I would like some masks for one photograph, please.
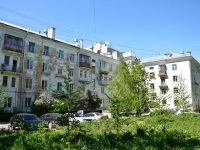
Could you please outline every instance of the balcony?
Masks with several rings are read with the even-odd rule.
[[[99,80],[99,85],[107,85],[108,84],[108,80],[101,80],[103,79]]]
[[[9,72],[10,73],[21,74],[22,72],[22,67],[12,66],[7,66],[4,64],[2,64],[1,67],[1,71]]]
[[[42,74],[45,75],[50,75],[50,72],[48,71],[42,71]]]
[[[90,63],[80,62],[79,63],[79,67],[82,67],[90,69]]]
[[[61,78],[66,77],[62,74],[56,74],[56,77],[60,77]]]
[[[79,82],[84,83],[82,84],[87,84],[91,83],[91,80],[87,78],[79,78]]]
[[[161,88],[167,88],[168,86],[166,82],[160,82],[162,83],[158,86]]]
[[[167,74],[166,70],[160,70],[159,72],[159,76],[166,76]]]
[[[22,53],[23,51],[23,47],[17,46],[10,44],[6,44],[5,42],[4,46],[3,51],[10,51],[16,53]]]
[[[100,67],[99,70],[100,73],[105,73],[105,74],[109,73],[109,69],[105,67]]]

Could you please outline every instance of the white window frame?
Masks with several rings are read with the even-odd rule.
[[[104,94],[105,93],[104,89],[105,91],[104,87],[101,87],[101,93]]]
[[[47,74],[48,70],[48,64],[44,63],[43,64],[43,72],[46,72]]]
[[[64,52],[61,50],[59,50],[58,57],[60,59],[64,59]]]
[[[70,77],[73,77],[74,75],[74,70],[72,68],[70,71]]]
[[[44,91],[47,87],[48,81],[46,80],[42,80],[42,89],[44,89]]]
[[[31,89],[32,87],[32,79],[28,78],[30,79],[26,79],[26,89]]]
[[[49,47],[48,46],[44,46],[44,48],[43,55],[48,56],[49,56]]]
[[[173,71],[177,71],[177,64],[172,64],[172,69]]]
[[[84,77],[83,76],[83,72],[84,71],[80,70],[80,78]]]
[[[27,60],[27,69],[32,70],[33,68],[33,61],[31,60]]]
[[[35,47],[35,43],[31,42],[29,42],[28,52],[33,52],[34,54]]]
[[[87,71],[84,71],[84,78],[87,78]]]
[[[26,97],[25,100],[25,105],[26,109],[27,107],[31,107],[32,98],[30,97]]]
[[[70,54],[70,62],[75,62],[75,54]]]

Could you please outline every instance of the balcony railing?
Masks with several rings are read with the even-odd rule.
[[[79,67],[90,68],[90,63],[80,62],[79,63]]]
[[[22,73],[22,67],[12,66],[7,66],[4,64],[2,64],[1,67],[1,71],[7,71],[15,73]]]
[[[7,51],[11,51],[21,53],[23,52],[23,47],[10,44],[5,43],[4,45],[4,49],[2,50]]]
[[[109,68],[105,67],[100,67],[99,69],[100,73],[109,73]]]
[[[86,83],[91,83],[91,80],[87,78],[79,78],[79,82]]]
[[[167,88],[168,86],[166,82],[160,82],[162,83],[158,86],[161,88]]]
[[[167,74],[166,70],[160,70],[159,73],[160,76],[166,76]]]
[[[42,74],[46,75],[50,75],[50,71],[42,71]]]

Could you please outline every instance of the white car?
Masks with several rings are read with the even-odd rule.
[[[100,119],[108,119],[108,115],[103,115],[102,113],[96,112],[91,112],[86,114],[85,113],[84,118],[91,119],[93,120],[91,121],[96,121]]]
[[[92,121],[92,119],[83,117],[78,114],[66,114],[68,113],[64,114],[69,116],[69,121],[72,122],[88,122]]]

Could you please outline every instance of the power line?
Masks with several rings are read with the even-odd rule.
[[[54,26],[59,30],[66,32],[66,30],[70,31],[68,32],[73,32],[73,33],[81,35],[92,38],[92,39],[96,39],[97,40],[97,39],[101,41],[105,41],[106,40],[99,39],[95,37],[95,38],[91,36],[90,36],[77,32],[63,28],[64,27],[56,26],[54,25],[40,20],[29,16],[23,14],[9,9],[2,6],[0,6],[0,9],[2,9],[9,12],[19,16],[30,20],[41,24],[50,26]],[[138,48],[133,47],[119,44],[117,43],[112,42],[111,41],[112,45],[116,45],[116,46],[128,48],[140,50],[145,51],[153,51],[155,50],[149,50]],[[85,38],[85,39],[89,41],[96,42],[95,40],[93,40]],[[158,51],[154,51],[156,52],[158,52]]]

